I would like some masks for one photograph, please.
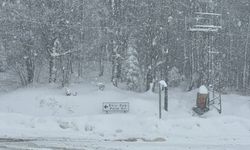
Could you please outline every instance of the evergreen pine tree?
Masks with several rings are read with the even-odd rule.
[[[129,45],[127,52],[127,56],[125,60],[124,71],[124,76],[127,86],[128,90],[137,91],[139,86],[139,72],[140,72],[136,49],[131,45]]]

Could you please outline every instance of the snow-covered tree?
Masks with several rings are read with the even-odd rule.
[[[175,87],[180,85],[180,83],[182,79],[182,77],[178,69],[177,67],[176,69],[175,65],[169,72],[168,74],[169,80],[169,86]]]
[[[125,61],[124,70],[124,76],[126,83],[128,89],[133,91],[137,91],[139,87],[139,82],[140,72],[138,60],[138,55],[136,49],[131,45],[129,45],[127,52],[127,56]]]

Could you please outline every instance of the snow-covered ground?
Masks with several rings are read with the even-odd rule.
[[[195,104],[196,90],[189,92],[185,92],[178,88],[169,90],[169,112],[164,112],[162,120],[158,120],[158,95],[150,92],[146,93],[137,93],[121,90],[107,84],[104,91],[100,91],[95,84],[85,83],[72,85],[70,88],[72,92],[77,92],[77,96],[65,96],[65,89],[58,88],[53,85],[49,85],[41,87],[20,89],[15,91],[0,95],[0,148],[8,146],[19,147],[15,149],[20,149],[20,144],[9,142],[4,140],[12,138],[21,139],[33,139],[25,142],[21,146],[25,147],[42,148],[38,145],[47,145],[47,149],[54,149],[51,147],[62,147],[59,138],[65,145],[64,147],[84,149],[109,149],[155,149],[173,149],[250,149],[250,97],[246,97],[237,95],[222,95],[223,109],[221,115],[214,109],[213,109],[201,117],[194,115],[192,108]],[[102,102],[116,102],[118,101],[123,102],[129,102],[130,106],[130,111],[124,114],[120,113],[106,114],[102,112]]]

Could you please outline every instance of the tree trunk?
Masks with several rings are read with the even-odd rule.
[[[248,69],[247,71],[248,65],[248,59],[247,61],[248,56],[247,58],[248,52],[248,44],[249,38],[250,24],[250,18],[249,16],[249,21],[248,25],[247,36],[245,47],[244,54],[244,62],[243,77],[243,86],[244,94],[246,94],[247,90],[247,83],[248,81],[247,82],[248,76]]]
[[[27,58],[26,63],[27,76],[27,80],[28,84],[34,83],[33,82],[34,76],[34,72],[35,68],[33,63],[31,59],[29,58]]]
[[[52,56],[50,56],[49,65],[49,83],[56,82],[56,67],[55,66],[56,58]]]

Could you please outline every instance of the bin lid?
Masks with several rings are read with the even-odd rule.
[[[201,94],[208,94],[208,88],[207,90],[206,86],[202,85],[201,87],[200,85],[199,92]]]

